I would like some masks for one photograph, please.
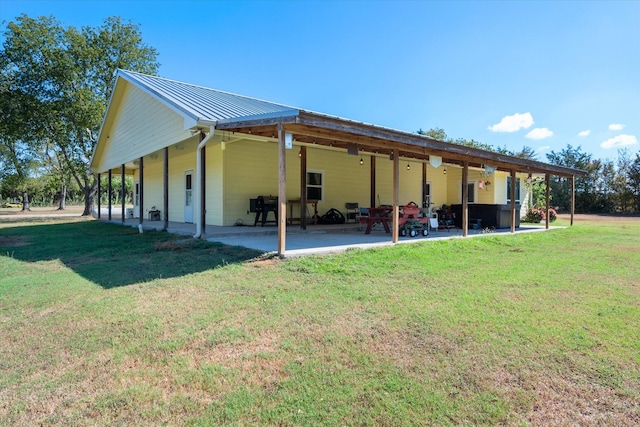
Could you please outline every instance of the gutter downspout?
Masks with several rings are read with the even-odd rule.
[[[196,232],[193,236],[194,239],[198,239],[202,236],[203,230],[202,230],[200,214],[201,214],[201,191],[200,187],[201,165],[202,150],[208,141],[214,136],[215,130],[215,126],[210,126],[209,134],[204,137],[197,146],[196,153],[196,181],[194,203],[194,210],[197,214],[196,228]],[[205,133],[201,132],[201,136]]]

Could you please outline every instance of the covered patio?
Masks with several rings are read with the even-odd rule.
[[[378,247],[391,246],[395,244],[389,240],[389,236],[379,224],[370,234],[365,234],[362,225],[350,223],[335,225],[311,225],[304,230],[298,227],[290,227],[287,231],[287,250],[283,257],[294,257],[310,255],[338,253],[353,249],[368,249]],[[220,226],[206,225],[203,238],[209,241],[234,246],[241,246],[271,254],[278,254],[277,242],[278,228],[273,226],[268,227],[240,226]],[[166,227],[163,221],[145,221],[141,226],[138,219],[121,219],[120,215],[113,213],[111,221],[102,217],[101,221],[138,228],[142,227],[142,232],[153,230],[162,230],[190,238],[196,231],[196,225],[177,222],[169,222]],[[399,237],[397,244],[407,244],[465,237],[461,229],[455,228],[448,230],[431,230],[428,236]],[[490,230],[472,229],[467,232],[466,237],[475,237],[510,234],[510,230],[506,229]],[[542,224],[524,224],[517,229],[516,233],[540,232],[548,229]]]

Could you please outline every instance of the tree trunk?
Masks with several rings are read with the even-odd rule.
[[[58,210],[65,210],[66,208],[66,184],[62,184],[61,191],[61,195],[59,203],[59,206]]]
[[[30,211],[29,200],[28,194],[25,190],[23,193],[23,204],[22,211]]]
[[[94,199],[97,192],[97,179],[93,179],[91,183],[87,182],[90,180],[87,178],[85,178],[85,185],[83,186],[84,200],[84,210],[81,216],[87,216],[91,215]]]

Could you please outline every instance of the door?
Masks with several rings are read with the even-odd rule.
[[[189,170],[185,172],[185,194],[184,217],[184,223],[193,223],[193,170]]]

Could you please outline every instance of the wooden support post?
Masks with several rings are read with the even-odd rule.
[[[468,235],[468,180],[468,161],[463,161],[462,180],[462,187],[461,191],[462,195],[462,232],[465,237]]]
[[[282,123],[278,123],[278,196],[278,253],[280,256],[284,255],[286,248],[286,208],[287,204],[286,195],[286,158],[285,135],[284,125]]]
[[[143,161],[143,157],[140,157],[139,160],[139,224],[143,224],[144,212],[144,180]]]
[[[376,157],[372,155],[370,157],[370,207],[377,207],[376,200]]]
[[[125,221],[125,192],[126,188],[125,183],[125,166],[123,163],[121,166],[121,197],[122,195],[121,204],[121,221],[124,225]]]
[[[550,194],[550,177],[549,173],[545,173],[545,187],[546,185],[545,194],[545,228],[549,230],[549,224]]]
[[[301,229],[306,230],[307,226],[306,203],[307,205],[307,153],[306,146],[300,146],[300,181],[301,185],[300,190],[300,225]]]
[[[399,196],[399,150],[394,148],[393,155],[393,207],[392,230],[392,242],[397,243],[399,239],[399,208],[398,204]]]
[[[427,181],[427,164],[423,160],[422,165],[422,200],[421,207],[424,208],[428,208],[429,206],[427,203],[427,195],[426,191]]]
[[[108,190],[107,188],[108,196],[108,220],[111,221],[112,219],[112,199],[113,201],[112,192],[112,170],[110,169],[108,173]]]
[[[511,202],[510,207],[511,227],[510,229],[511,233],[515,233],[516,217],[515,203],[516,187],[516,170],[511,170],[511,183],[509,191],[510,191],[510,196]]]
[[[169,205],[169,148],[164,146],[163,153],[163,216],[164,222],[163,226],[164,230],[168,230],[168,225],[169,217],[168,213]]]
[[[574,222],[575,206],[575,177],[573,174],[571,177],[571,194],[570,215],[570,224],[572,227]]]
[[[101,220],[101,206],[100,202],[101,196],[101,175],[99,172],[97,175],[97,218]]]

